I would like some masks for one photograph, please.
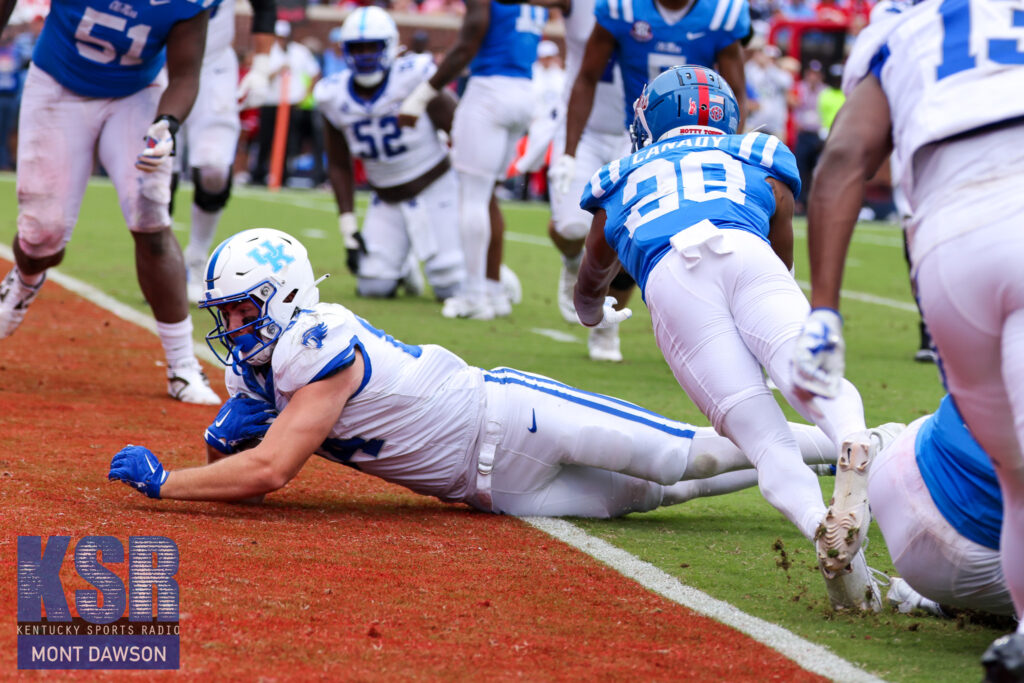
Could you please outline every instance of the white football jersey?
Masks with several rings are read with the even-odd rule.
[[[416,179],[437,165],[448,154],[438,138],[436,130],[428,115],[420,115],[414,127],[400,127],[397,120],[399,106],[414,88],[431,77],[437,69],[430,55],[409,54],[398,57],[389,71],[386,83],[373,100],[365,101],[356,95],[351,87],[352,71],[347,69],[318,82],[314,90],[314,98],[318,109],[335,128],[344,133],[352,155],[362,159],[369,183],[378,188],[393,187]]]
[[[563,100],[567,107],[573,85],[581,67],[586,44],[596,22],[594,14],[595,0],[574,0],[570,14],[565,19],[565,88]],[[606,71],[596,88],[593,107],[585,128],[600,133],[616,134],[623,132],[623,88],[620,70],[617,64],[613,64]]]
[[[270,400],[282,411],[297,390],[352,364],[358,347],[365,364],[361,387],[346,404],[336,425],[317,454],[419,492],[446,500],[462,500],[475,480],[475,465],[485,406],[482,370],[468,366],[462,359],[437,345],[411,346],[398,341],[338,304],[321,303],[295,317],[277,342],[272,358],[272,372],[269,381],[247,367],[244,375],[236,375],[230,366],[226,372],[226,386],[230,396],[241,393]]]
[[[233,44],[235,33],[235,0],[224,0],[216,9],[209,21],[204,56],[204,64],[218,57],[223,50],[233,50]]]
[[[1024,0],[942,0],[922,3],[896,17],[871,25],[859,35],[847,64],[844,85],[847,94],[870,73],[877,73],[890,106],[894,145],[893,174],[909,197],[914,195],[913,159],[916,152],[926,145],[991,124],[1024,116],[1024,52],[1021,48],[1024,32],[1016,17],[1024,15]]]

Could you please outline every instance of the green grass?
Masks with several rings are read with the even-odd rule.
[[[619,546],[693,586],[821,644],[886,679],[901,681],[973,681],[979,678],[978,656],[1001,631],[967,620],[945,621],[920,615],[900,615],[887,609],[878,615],[834,615],[829,610],[810,544],[753,490],[611,521],[578,521],[586,530]],[[398,338],[411,343],[439,343],[462,355],[470,363],[486,367],[505,365],[546,374],[586,389],[625,398],[678,419],[707,424],[676,383],[655,344],[647,311],[637,296],[633,302],[634,318],[622,326],[623,365],[594,364],[586,358],[585,331],[562,322],[554,301],[559,258],[546,242],[547,211],[543,204],[504,204],[507,227],[505,259],[524,283],[524,300],[509,318],[486,323],[441,319],[440,305],[428,296],[375,302],[354,297],[354,279],[347,273],[332,198],[326,193],[283,191],[276,195],[241,188],[233,198],[218,229],[218,241],[245,227],[275,227],[296,235],[308,246],[316,273],[333,274],[321,285],[322,299],[341,302]],[[914,311],[845,298],[848,376],[862,392],[868,424],[910,420],[934,410],[943,392],[935,366],[914,363],[918,318]],[[61,271],[96,285],[129,305],[148,313],[135,280],[132,245],[109,184],[96,182],[87,193],[78,225]],[[844,281],[848,290],[912,305],[899,229],[883,224],[864,224],[857,229]],[[0,221],[0,240],[8,244],[14,235],[16,210],[12,175],[0,175],[5,210]],[[891,573],[892,566],[877,528],[873,528],[867,553],[870,565]],[[807,279],[806,246],[801,223],[798,227],[797,279]],[[176,221],[187,226],[190,194],[183,190],[177,197]],[[535,332],[539,328],[573,334],[575,343],[556,342]],[[195,310],[197,339],[210,328],[209,314]],[[782,550],[791,566],[782,568]],[[177,232],[184,243],[187,231]]]

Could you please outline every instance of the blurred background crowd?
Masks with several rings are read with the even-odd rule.
[[[346,68],[339,43],[339,27],[347,13],[357,6],[373,4],[389,9],[398,24],[405,50],[433,53],[438,61],[454,40],[465,8],[462,0],[348,0],[334,3],[299,0],[278,0],[278,58],[286,61],[291,73],[286,94],[275,80],[259,106],[242,112],[243,125],[234,168],[236,184],[266,185],[275,124],[284,104],[288,109],[288,138],[282,185],[309,188],[326,186],[326,167],[321,120],[314,113],[312,90],[318,80]],[[865,0],[750,0],[754,31],[745,48],[748,107],[747,127],[775,134],[788,143],[797,158],[805,186],[796,211],[803,212],[811,175],[831,123],[843,101],[840,86],[843,64],[855,36],[868,23],[874,4]],[[565,85],[562,67],[562,18],[553,11],[535,68],[536,122],[528,145],[525,139],[520,147],[524,155],[510,167],[504,196],[525,199],[546,199],[545,149],[553,130],[553,119]],[[19,97],[32,50],[45,18],[47,0],[22,0],[0,40],[0,170],[14,169]],[[880,177],[870,188],[863,218],[894,218],[886,177]],[[248,16],[240,0],[236,44],[247,45]],[[249,55],[240,49],[241,76],[246,73]],[[462,86],[461,81],[453,84],[457,94]]]

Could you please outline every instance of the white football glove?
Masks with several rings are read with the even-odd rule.
[[[135,164],[137,169],[149,173],[156,171],[174,152],[174,135],[171,129],[171,121],[162,116],[148,128],[144,141],[144,149],[137,157]]]
[[[795,386],[816,395],[828,398],[833,398],[838,395],[845,368],[845,344],[842,333],[842,319],[836,310],[825,308],[816,308],[811,311],[796,342],[792,364],[793,381]]]
[[[633,316],[630,308],[624,308],[620,310],[616,310],[614,306],[617,302],[615,298],[611,296],[606,296],[602,309],[603,316],[600,322],[593,326],[592,329],[605,329],[617,325]],[[583,324],[581,320],[579,324]]]
[[[424,113],[429,102],[435,98],[438,94],[438,90],[431,86],[429,81],[424,81],[417,86],[405,99],[401,104],[399,108],[399,122],[403,125],[413,125],[418,118]]]
[[[270,84],[270,58],[268,54],[259,53],[253,56],[250,70],[246,74],[239,83],[237,90],[237,99],[242,110],[262,105]]]
[[[549,169],[548,174],[549,187],[558,195],[563,195],[569,192],[571,184],[575,171],[575,157],[563,153]]]

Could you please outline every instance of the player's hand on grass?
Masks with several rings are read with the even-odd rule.
[[[586,325],[581,318],[580,323],[588,327],[592,327],[596,329],[605,329],[617,325],[633,316],[630,308],[624,308],[620,310],[616,310],[614,306],[617,302],[615,298],[611,296],[607,296],[602,307],[602,317],[600,321],[594,325]]]
[[[838,395],[845,368],[845,344],[842,333],[842,319],[837,311],[827,308],[816,308],[811,311],[797,340],[792,362],[793,380],[796,387],[815,395],[829,398],[833,398]]]
[[[119,480],[133,487],[152,498],[160,498],[160,488],[166,480],[169,473],[150,450],[142,446],[137,446],[129,444],[115,455],[112,459],[108,476],[108,480]]]
[[[135,165],[141,171],[150,173],[158,169],[169,157],[173,156],[175,147],[174,136],[180,124],[171,116],[161,116],[148,128],[144,141],[144,149],[137,157]]]
[[[367,253],[364,241],[358,227],[358,223],[354,213],[348,212],[339,215],[339,228],[346,251],[346,265],[352,274],[358,276],[360,260]]]
[[[215,419],[205,431],[205,442],[223,454],[232,454],[242,450],[241,445],[253,439],[262,439],[278,414],[276,408],[267,401],[238,394],[224,403]]]

